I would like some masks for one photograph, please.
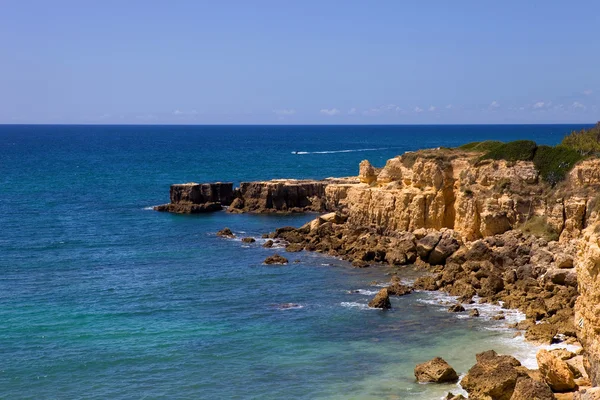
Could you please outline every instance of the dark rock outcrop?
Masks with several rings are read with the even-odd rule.
[[[369,307],[376,308],[385,309],[389,309],[391,308],[391,304],[387,288],[382,288],[377,294],[368,304]]]
[[[277,254],[268,257],[264,260],[264,264],[271,265],[283,265],[288,264],[288,260],[284,257]]]
[[[235,234],[232,232],[230,228],[226,227],[219,231],[218,231],[216,235],[220,237],[229,238],[235,238]]]
[[[234,198],[233,183],[226,183],[218,182],[216,183],[206,183],[202,184],[192,183],[171,185],[170,190],[170,203],[165,205],[155,206],[153,210],[189,214],[204,213],[217,211],[221,210],[223,205],[229,205]]]

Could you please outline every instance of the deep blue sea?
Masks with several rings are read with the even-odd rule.
[[[474,353],[492,348],[513,352],[527,361],[534,350],[500,322],[488,319],[494,311],[489,305],[480,319],[461,318],[445,311],[443,295],[423,292],[391,300],[394,308],[386,313],[365,306],[379,287],[370,284],[388,281],[390,268],[355,269],[341,260],[307,252],[291,254],[289,258],[300,261],[280,268],[261,265],[265,257],[281,249],[262,249],[260,239],[254,245],[218,238],[214,233],[227,225],[240,236],[257,237],[279,226],[303,224],[315,215],[277,216],[230,215],[223,212],[198,217],[152,212],[148,207],[168,202],[169,184],[182,182],[233,181],[279,178],[318,178],[357,175],[359,162],[367,158],[376,166],[405,151],[438,146],[453,147],[470,141],[531,139],[543,144],[555,144],[579,125],[413,126],[0,126],[0,399],[436,399],[456,385],[421,385],[414,383],[413,365],[441,355],[462,374],[474,363]],[[399,271],[409,280],[416,275],[409,266]],[[296,303],[295,309],[281,309],[283,303]]]

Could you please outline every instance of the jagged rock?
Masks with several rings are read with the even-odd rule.
[[[465,310],[466,309],[462,306],[463,305],[458,303],[453,305],[448,308],[448,312],[464,312]]]
[[[416,279],[414,283],[414,288],[418,290],[422,290],[433,291],[438,289],[438,286],[436,282],[435,277],[431,276],[427,275],[429,276],[423,276]]]
[[[198,214],[219,211],[223,208],[220,203],[212,202],[200,204],[168,204],[156,206],[152,207],[155,211],[176,213],[181,214]]]
[[[429,264],[434,265],[440,265],[445,263],[446,259],[459,249],[460,243],[456,237],[454,231],[446,230],[441,236],[440,240],[438,242],[429,254],[427,260]],[[426,251],[426,250],[423,244],[421,244],[423,250]]]
[[[297,243],[291,243],[286,246],[285,249],[286,252],[299,252],[303,250],[304,248],[305,247],[301,244]]]
[[[368,304],[369,307],[375,308],[386,309],[390,309],[391,305],[387,288],[382,288],[377,294]]]
[[[413,290],[410,286],[403,285],[397,282],[395,282],[388,286],[387,289],[389,295],[399,296],[403,296],[409,294],[413,292]]]
[[[445,398],[443,399],[446,400],[466,400],[466,399],[462,394],[458,394],[456,395],[452,393],[449,392]]]
[[[274,244],[273,240],[267,240],[262,246],[262,247],[267,248],[271,248]]]
[[[525,338],[530,341],[540,344],[551,344],[554,337],[557,333],[557,329],[554,325],[546,323],[539,323],[528,328],[525,334]]]
[[[549,386],[544,383],[536,381],[532,379],[523,377],[518,379],[511,397],[510,400],[555,400],[556,398]]]
[[[427,260],[429,255],[439,242],[441,238],[441,233],[436,231],[428,234],[421,239],[417,240],[416,244],[416,248],[418,256],[423,260]]]
[[[486,352],[480,353],[476,356],[477,362],[468,372],[462,380],[461,385],[468,393],[470,399],[501,400],[510,400],[519,377],[529,377],[526,373],[518,369],[520,362],[513,357],[509,356],[499,356],[495,351],[491,350]]]
[[[244,237],[246,238],[242,238],[242,242],[247,243],[253,243],[257,241],[254,238],[250,237]]]
[[[562,392],[572,390],[576,388],[576,386],[573,373],[566,362],[553,355],[553,354],[546,350],[543,349],[538,351],[536,357],[540,371],[545,381],[550,387],[554,391]]]
[[[268,257],[264,260],[264,264],[271,265],[283,265],[288,263],[288,260],[284,257],[281,256],[277,254]]]
[[[493,320],[505,320],[505,315],[501,314],[497,314],[492,317]]]
[[[377,174],[375,169],[368,160],[362,160],[359,165],[359,178],[360,182],[370,184],[377,180]]]
[[[559,349],[554,349],[550,350],[550,353],[554,356],[564,361],[568,360],[576,356],[576,354],[563,348],[557,348]]]
[[[555,265],[557,268],[564,269],[569,269],[574,267],[574,263],[573,258],[571,255],[562,253],[558,253],[560,254],[555,255]]]
[[[439,383],[450,382],[455,382],[458,380],[458,376],[456,372],[446,361],[439,357],[437,357],[429,361],[417,365],[414,370],[414,374],[418,382],[424,383],[429,382]]]
[[[470,310],[469,315],[471,317],[479,317],[480,315],[479,310],[477,308],[473,308],[475,309]]]
[[[221,230],[217,232],[217,236],[221,237],[230,238],[235,238],[235,236],[231,230],[232,229],[230,229],[226,227]]]

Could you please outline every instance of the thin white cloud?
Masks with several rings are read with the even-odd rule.
[[[363,111],[363,115],[368,116],[373,116],[380,115],[382,112],[381,108],[371,108],[371,109]]]
[[[321,109],[320,112],[321,114],[329,116],[334,116],[339,114],[340,112],[341,111],[336,108],[331,108],[333,109]]]
[[[587,89],[583,91],[583,94],[587,96],[591,95],[594,92],[590,89]]]
[[[192,115],[197,115],[199,111],[195,110],[187,111],[183,111],[179,109],[177,109],[173,111],[172,114],[177,116]]]
[[[419,113],[423,112],[423,109],[417,106],[414,108],[414,112]]]
[[[444,108],[448,109],[452,109],[453,107],[453,105],[451,104],[449,104]]]
[[[500,107],[500,104],[495,100],[491,102],[489,106],[491,108],[496,108]]]
[[[585,105],[577,101],[576,101],[570,106],[574,109],[579,109],[584,110],[586,109]]]
[[[273,113],[280,116],[290,116],[296,114],[296,110],[294,109],[280,109],[276,110],[273,110]]]
[[[432,112],[436,110],[436,107],[434,106],[430,106],[428,109],[428,111]]]
[[[350,108],[352,109],[348,110],[347,114],[349,115],[353,115],[357,113],[357,109],[355,108]]]
[[[545,102],[539,101],[541,102],[537,102],[533,104],[533,108],[536,109],[544,108],[545,106]]]

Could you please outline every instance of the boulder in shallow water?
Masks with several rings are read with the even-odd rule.
[[[446,400],[468,400],[461,394],[456,394],[456,395],[450,392],[449,392],[445,398],[443,399]]]
[[[477,308],[473,308],[475,309],[470,310],[469,315],[471,317],[479,317],[480,315],[479,310]]]
[[[217,236],[221,237],[230,238],[235,238],[235,234],[232,232],[230,228],[226,227],[221,230],[217,232]]]
[[[382,288],[377,294],[368,304],[369,307],[375,308],[386,309],[390,309],[391,305],[387,288]]]
[[[462,306],[463,305],[458,303],[453,305],[448,308],[448,312],[464,312],[465,310],[466,309]]]
[[[261,246],[265,248],[270,248],[272,247],[274,243],[273,240],[268,240]]]
[[[253,243],[257,241],[254,238],[250,237],[246,237],[242,239],[242,242],[247,243]]]
[[[284,257],[277,254],[273,254],[275,255],[270,256],[265,259],[264,264],[271,265],[284,265],[288,263],[288,259]]]
[[[414,370],[414,374],[418,382],[424,383],[429,382],[439,383],[448,382],[456,382],[458,379],[458,375],[454,369],[444,360],[439,357],[437,357],[429,361],[417,365]]]

